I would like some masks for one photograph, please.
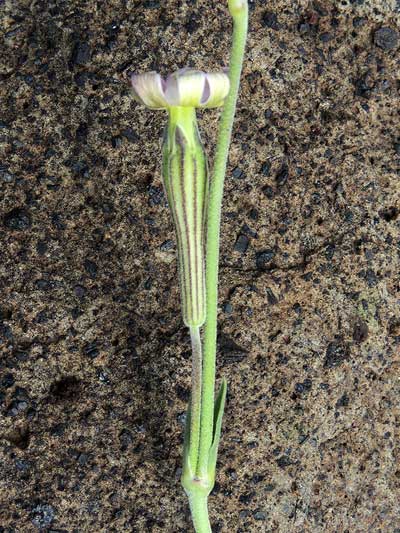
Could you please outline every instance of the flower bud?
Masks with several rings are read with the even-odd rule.
[[[248,4],[247,0],[228,0],[228,5],[231,16],[234,17],[243,14],[247,13],[248,5]]]

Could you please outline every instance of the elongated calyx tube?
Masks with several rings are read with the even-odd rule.
[[[206,197],[208,188],[208,174],[206,158],[198,131],[195,109],[188,107],[170,107],[169,112],[169,122],[165,132],[163,144],[163,180],[176,231],[182,310],[184,323],[189,327],[199,327],[204,323],[206,310],[205,295],[204,249]]]

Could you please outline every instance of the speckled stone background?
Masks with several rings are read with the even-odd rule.
[[[185,498],[179,484],[182,431],[190,381],[189,338],[180,318],[173,231],[160,179],[159,140],[166,116],[140,108],[132,101],[127,81],[129,71],[160,70],[164,73],[185,65],[214,70],[227,63],[231,27],[224,2],[177,0],[86,0],[2,0],[1,86],[0,262],[0,533],[192,532]],[[251,2],[251,30],[227,178],[222,231],[219,374],[228,377],[229,391],[217,484],[210,501],[213,532],[400,533],[399,401],[400,393],[400,263],[399,0],[267,1]],[[209,110],[201,115],[203,138],[210,151],[215,138],[218,112]]]

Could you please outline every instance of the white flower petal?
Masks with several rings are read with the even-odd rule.
[[[173,74],[172,77],[175,77],[177,84],[179,97],[179,101],[178,105],[185,107],[199,107],[204,90],[206,77],[205,73],[203,72],[190,69],[183,69]]]
[[[167,108],[169,104],[166,98],[164,91],[165,82],[158,73],[154,72],[148,72],[150,73],[138,74],[131,74],[131,81],[135,99],[146,106],[153,109],[160,109]]]
[[[146,106],[153,109],[163,109],[176,106],[184,107],[203,108],[209,108],[222,106],[229,91],[229,78],[227,74],[223,73],[208,73],[188,68],[184,68],[177,71],[169,75],[165,81],[162,78],[159,73],[153,72],[138,75],[132,74],[131,79],[135,99]]]
[[[205,89],[199,107],[207,108],[218,107],[223,105],[225,99],[229,91],[230,85],[229,78],[227,74],[223,73],[207,73],[206,78]]]
[[[173,73],[168,75],[165,82],[165,97],[167,101],[170,106],[180,106],[179,99],[179,91],[177,77],[177,73]]]

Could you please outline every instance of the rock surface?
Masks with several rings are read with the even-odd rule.
[[[161,183],[159,141],[166,116],[140,108],[132,101],[127,80],[129,71],[161,70],[164,74],[186,64],[210,71],[228,63],[230,24],[224,4],[210,0],[26,2],[1,2],[4,37],[1,46],[1,102],[0,231],[1,251],[0,274],[0,532],[190,532],[187,502],[179,484],[183,420],[190,387],[189,340],[180,316],[173,231]],[[221,335],[218,375],[228,377],[229,391],[216,487],[210,501],[213,532],[399,532],[399,523],[400,269],[398,59],[400,4],[395,0],[306,0],[265,2],[251,1],[251,30],[230,159],[223,212],[219,326]],[[206,111],[200,116],[205,145],[210,149],[215,138],[218,112]]]

